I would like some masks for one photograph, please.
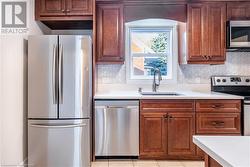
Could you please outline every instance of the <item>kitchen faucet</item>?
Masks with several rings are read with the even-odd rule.
[[[154,75],[152,89],[153,92],[156,92],[160,85],[160,80],[161,82],[162,78],[161,72],[159,68],[154,68]],[[156,82],[156,74],[158,74],[158,82]]]

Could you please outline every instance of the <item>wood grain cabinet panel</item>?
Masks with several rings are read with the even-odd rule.
[[[142,100],[140,104],[141,110],[143,112],[172,112],[170,111],[179,112],[194,112],[194,101],[192,100]]]
[[[206,29],[204,21],[205,21],[206,9],[206,8],[204,5],[200,4],[189,4],[188,7],[188,60],[189,62],[202,61],[206,61],[205,57],[202,55],[205,55],[205,46],[204,33]]]
[[[227,4],[227,20],[249,20],[250,18],[250,3],[248,2],[230,2],[228,3]]]
[[[101,4],[97,4],[97,59],[97,63],[123,63],[124,61],[124,50],[123,33],[123,5],[119,3],[106,4],[100,3]]]
[[[75,16],[80,15],[92,15],[92,0],[69,0],[67,4],[67,10],[70,12],[67,12],[67,15],[71,15]]]
[[[56,21],[63,20],[85,20],[85,17],[88,18],[93,15],[93,11],[92,8],[93,4],[93,0],[36,0],[35,3],[36,8],[35,11],[36,20],[46,21],[50,21],[52,20]]]
[[[240,113],[199,113],[197,114],[196,115],[196,133],[201,134],[223,134],[228,133],[230,134],[239,133],[241,132],[240,125]]]
[[[178,156],[185,155],[195,155],[195,146],[192,141],[192,138],[195,133],[195,114],[193,113],[169,113],[168,118],[168,155],[174,155]]]
[[[225,39],[226,19],[226,3],[216,2],[218,3],[194,3],[188,4],[188,19],[187,23],[188,27],[188,63],[201,64],[219,64],[224,63],[225,59],[225,51],[226,43]]]
[[[241,111],[241,101],[239,100],[197,100],[196,103],[196,112],[204,112],[208,113],[212,112],[217,113],[240,113]]]
[[[208,21],[208,26],[207,24],[208,31],[207,36],[208,34],[208,41],[207,50],[208,48],[207,56],[209,57],[209,61],[214,62],[223,62],[225,61],[226,49],[226,40],[225,38],[226,34],[225,29],[226,31],[226,4],[224,3],[212,3],[207,6],[208,8],[208,17],[207,15]]]
[[[195,120],[194,105],[194,101],[190,100],[140,100],[140,113],[141,117],[140,122],[140,158],[142,159],[146,158],[147,159],[151,158],[162,159],[179,159],[184,158],[188,159],[189,157],[194,158],[196,153],[195,146],[192,141],[192,137],[195,133]]]
[[[36,16],[40,17],[47,16],[65,16],[66,5],[65,0],[37,0],[35,1],[36,7]]]
[[[166,114],[164,113],[142,113],[140,117],[140,157],[158,157],[165,156],[167,153],[167,144],[166,140],[167,130],[167,123],[165,119]]]

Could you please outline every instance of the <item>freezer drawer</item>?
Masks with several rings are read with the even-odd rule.
[[[36,167],[90,167],[90,133],[89,120],[87,119],[85,120],[53,120],[55,121],[29,120],[28,123],[28,165]]]
[[[95,101],[95,156],[138,156],[139,154],[139,101]]]

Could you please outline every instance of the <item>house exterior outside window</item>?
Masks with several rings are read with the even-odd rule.
[[[178,47],[177,45],[178,41],[177,30],[177,22],[169,20],[161,19],[149,19],[145,20],[141,20],[133,22],[126,23],[126,71],[127,83],[138,83],[144,81],[143,83],[152,83],[153,76],[155,69],[159,69],[161,72],[163,80],[163,83],[172,83],[176,82],[177,72]]]

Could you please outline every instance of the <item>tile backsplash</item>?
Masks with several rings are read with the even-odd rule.
[[[213,75],[250,75],[250,52],[231,52],[227,53],[227,59],[224,65],[192,65],[188,64],[182,65],[178,65],[178,72],[177,74],[178,84],[209,84],[210,82],[209,78]],[[98,81],[97,79],[98,84],[126,84],[126,69],[125,64],[123,65],[98,65],[97,68],[97,73]]]

